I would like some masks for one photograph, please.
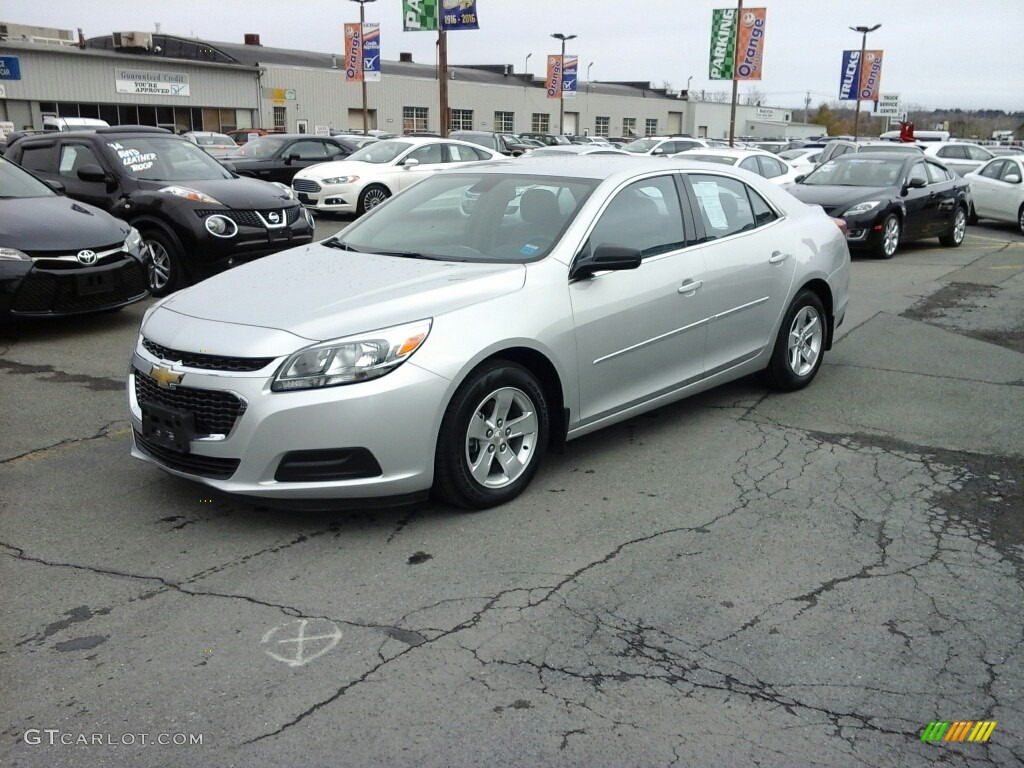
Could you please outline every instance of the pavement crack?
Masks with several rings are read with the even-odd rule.
[[[56,383],[65,383],[80,384],[93,391],[123,391],[126,385],[123,378],[101,377],[83,374],[75,374],[55,369],[53,366],[41,364],[29,364],[0,359],[0,369],[17,375],[42,375],[44,381],[50,381]]]
[[[69,445],[87,442],[112,436],[120,436],[121,430],[112,432],[111,428],[116,425],[128,423],[126,419],[118,419],[105,424],[93,435],[80,438],[68,438],[42,448],[37,448],[19,455],[0,460],[0,465],[38,458],[55,449]]]

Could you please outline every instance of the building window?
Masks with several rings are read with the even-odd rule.
[[[495,132],[511,133],[514,132],[514,112],[494,112],[494,128]]]
[[[428,109],[424,107],[403,107],[403,133],[420,132],[424,132],[428,130]]]
[[[473,130],[473,110],[452,109],[450,113],[450,130]]]
[[[658,119],[645,119],[645,136],[649,136],[648,137],[657,135],[658,125]]]
[[[595,136],[602,137],[608,137],[610,134],[610,118],[606,116],[599,116],[595,118]]]
[[[281,107],[275,106],[273,109],[273,124],[274,130],[281,131],[286,131],[286,107]]]
[[[533,113],[531,121],[531,132],[548,133],[550,126],[550,115],[546,113]]]
[[[623,136],[629,138],[637,138],[636,125],[636,118],[623,118]]]

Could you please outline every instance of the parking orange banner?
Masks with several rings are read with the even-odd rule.
[[[346,23],[344,27],[345,57],[344,61],[345,67],[345,82],[361,82],[363,78],[363,35],[360,23]]]
[[[863,100],[875,101],[879,99],[883,50],[867,50],[864,55],[864,59],[861,63],[860,69],[859,98]]]
[[[547,69],[546,84],[547,98],[552,99],[557,99],[561,97],[563,74],[563,64],[561,55],[549,55],[547,58]]]
[[[761,80],[764,48],[764,39],[766,20],[766,8],[744,8],[741,12],[739,23],[737,29],[737,41],[735,51],[735,80]]]

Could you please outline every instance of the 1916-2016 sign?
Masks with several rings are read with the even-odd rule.
[[[189,97],[189,74],[157,71],[141,71],[119,69],[115,70],[116,92],[126,94]]]

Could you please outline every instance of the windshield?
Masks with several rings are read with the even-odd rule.
[[[831,185],[865,187],[881,187],[896,186],[902,177],[903,159],[885,159],[861,158],[847,155],[840,161],[829,161],[808,174],[802,183],[806,185]]]
[[[349,155],[345,160],[379,164],[383,164],[391,162],[413,145],[409,142],[396,140],[383,140],[364,147]]]
[[[353,224],[326,245],[347,250],[435,260],[498,263],[524,263],[538,260],[548,254],[599,182],[593,179],[544,176],[520,173],[491,174],[473,173],[442,173],[425,179]]]
[[[115,162],[121,164],[123,172],[134,179],[159,181],[181,181],[223,179],[231,178],[231,174],[219,163],[199,147],[180,137],[144,137],[121,138],[107,142],[107,147]]]
[[[278,152],[289,140],[277,137],[260,137],[247,142],[236,151],[231,153],[230,157],[244,158],[265,159],[275,156]]]
[[[660,142],[649,139],[639,139],[629,143],[622,147],[622,149],[629,152],[640,153],[648,152],[656,146]]]
[[[206,135],[200,134],[195,136],[197,143],[201,146],[210,146],[221,145],[236,146],[234,141],[231,138],[224,134],[208,134]]]
[[[788,150],[779,153],[779,157],[787,160],[798,159],[807,155],[812,154],[812,150],[802,149],[794,149]]]
[[[726,165],[735,165],[739,158],[712,154],[697,153],[691,150],[685,153],[686,159]]]
[[[0,158],[0,199],[49,197],[57,195],[52,189],[9,161]]]

